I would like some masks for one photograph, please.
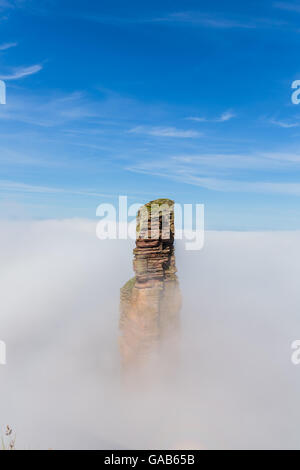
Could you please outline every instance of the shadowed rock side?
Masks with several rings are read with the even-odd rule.
[[[165,343],[175,345],[179,327],[179,314],[181,306],[181,297],[175,261],[174,244],[174,202],[167,199],[161,199],[151,202],[142,207],[138,213],[137,220],[137,236],[133,266],[135,273],[135,277],[126,283],[121,290],[120,301],[121,316],[120,321],[121,334],[120,341],[120,348],[123,367],[135,370],[144,365],[147,358],[160,357]]]

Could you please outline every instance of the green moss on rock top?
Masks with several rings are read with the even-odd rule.
[[[169,199],[158,199],[156,200],[151,201],[143,206],[141,207],[146,207],[149,213],[151,210],[152,205],[161,206],[166,205],[170,207],[173,207],[175,202]]]
[[[124,295],[129,294],[130,294],[134,286],[136,281],[136,277],[134,277],[128,281],[121,289],[121,291]]]
[[[147,221],[148,218],[149,220],[149,215],[152,215],[156,213],[155,211],[157,207],[162,214],[167,213],[171,213],[171,217],[174,221],[174,206],[175,202],[172,200],[165,198],[160,198],[149,202],[141,207],[138,212],[137,221],[137,225],[136,229],[137,235],[138,236],[140,231],[141,225],[141,221]],[[164,208],[163,206],[167,206],[169,209]],[[144,207],[145,209],[146,208],[147,210],[146,214],[144,209]],[[154,212],[151,212],[153,208]]]
[[[162,199],[159,199],[151,201],[145,205],[147,207],[153,205],[151,204],[156,204],[160,206],[165,204],[171,207],[172,206],[174,205],[174,201],[173,200],[161,198]]]

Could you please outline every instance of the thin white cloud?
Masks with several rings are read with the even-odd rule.
[[[202,27],[218,29],[250,29],[261,28],[280,27],[286,24],[284,21],[268,18],[227,18],[214,14],[216,13],[206,14],[199,11],[183,11],[179,12],[167,13],[159,17],[150,17],[132,16],[134,17],[117,16],[82,14],[72,13],[73,17],[82,20],[90,21],[104,24],[117,25],[146,24],[160,24]]]
[[[299,170],[300,158],[300,154],[272,153],[262,153],[252,155],[232,154],[218,154],[186,155],[168,158],[164,160],[148,161],[142,162],[127,168],[127,170],[138,173],[167,178],[175,181],[200,187],[211,190],[225,192],[240,192],[278,194],[282,194],[300,196],[300,182],[281,181],[276,178],[271,182],[269,178],[269,171],[276,172],[278,177],[282,179],[282,171],[288,169]],[[257,170],[265,170],[262,174],[260,180],[256,180]]]
[[[186,130],[178,129],[174,127],[150,127],[138,126],[128,131],[129,133],[149,135],[159,137],[163,137],[186,138],[194,138],[201,137],[203,134],[197,131],[191,130]]]
[[[12,3],[6,0],[0,0],[0,8],[13,8],[13,7]]]
[[[146,115],[153,120],[157,117],[158,112],[161,113],[164,108],[160,105],[145,104],[136,100],[121,96],[112,92],[108,92],[104,90],[99,96],[92,96],[86,92],[77,91],[66,94],[56,91],[54,91],[44,96],[30,92],[23,93],[20,97],[18,93],[11,94],[10,99],[7,105],[0,107],[0,121],[3,119],[16,121],[43,127],[57,127],[75,121],[85,121],[89,124],[89,128],[85,127],[77,128],[82,133],[87,131],[92,133],[92,129],[97,129],[96,133],[98,134],[104,130],[104,125],[109,127],[110,131],[116,132],[117,127],[121,126],[124,133],[128,128],[128,122],[133,123],[141,122]],[[93,127],[90,126],[93,121]]]
[[[30,0],[0,0],[0,8],[6,9],[4,8],[11,9],[21,8],[23,7],[27,4],[25,3],[29,3]]]
[[[92,15],[80,15],[80,19],[106,24],[119,24],[123,25],[132,24],[162,23],[175,24],[192,24],[207,27],[220,29],[241,28],[255,28],[256,24],[253,22],[249,23],[249,22],[238,21],[213,15],[204,14],[198,11],[185,11],[181,12],[169,13],[159,17],[127,17],[100,15],[102,16]]]
[[[61,188],[43,186],[35,185],[31,185],[24,183],[17,182],[4,180],[0,180],[0,191],[5,192],[9,191],[10,192],[30,193],[49,194],[68,194],[84,196],[95,197],[111,197],[111,195],[95,192],[87,190],[80,190]]]
[[[194,176],[193,174],[186,172],[177,173],[171,171],[164,173],[160,171],[150,171],[137,167],[135,168],[127,168],[131,171],[143,174],[150,174],[154,176],[160,176],[165,177],[174,181],[201,187],[205,189],[221,192],[255,193],[276,194],[280,194],[300,196],[300,183],[281,182],[257,181],[238,180],[222,178],[216,178],[204,176]]]
[[[279,127],[287,129],[292,128],[299,127],[300,124],[298,123],[288,123],[283,121],[271,120],[270,119],[270,123]]]
[[[188,120],[196,122],[208,122],[208,119],[204,117],[190,116],[192,117],[187,117],[186,120]]]
[[[228,121],[232,119],[236,116],[233,112],[229,111],[225,112],[221,115],[219,119],[217,119],[217,122],[224,122]]]
[[[286,2],[278,1],[273,4],[273,5],[276,9],[277,8],[289,11],[296,12],[300,13],[300,3],[298,3]]]
[[[165,16],[154,19],[153,21],[158,22],[179,23],[183,23],[191,24],[220,29],[243,28],[250,29],[257,27],[253,22],[249,23],[250,22],[236,21],[231,19],[223,18],[219,17],[215,15],[208,15],[193,11],[185,11],[183,12],[178,12],[169,14]]]
[[[223,113],[218,117],[214,119],[209,119],[205,117],[199,117],[195,116],[187,117],[186,120],[188,120],[196,122],[215,122],[217,123],[226,122],[236,117],[236,114],[230,110]]]
[[[58,95],[57,93],[53,95],[40,97],[32,95],[24,95],[21,99],[12,97],[7,105],[0,108],[0,120],[9,120],[21,122],[45,128],[56,127],[66,123],[79,120],[96,118],[98,116],[99,108],[96,103],[91,101],[83,92],[74,92],[73,93]]]
[[[193,177],[191,174],[182,179],[193,185],[200,186],[212,190],[226,192],[245,192],[283,194],[300,196],[300,183],[280,182],[278,183],[266,181],[241,181],[229,179]]]
[[[235,170],[264,170],[268,172],[272,170],[281,172],[285,168],[295,167],[299,170],[300,158],[300,153],[260,152],[252,154],[230,154],[224,153],[212,154],[208,153],[187,155],[182,155],[172,156],[166,159],[147,161],[141,162],[131,168],[145,171],[154,172],[158,171],[161,174],[167,173],[171,170],[183,174],[191,172],[195,175],[197,174],[227,174],[227,170],[230,169],[231,173]]]
[[[6,43],[0,44],[0,51],[4,51],[17,46],[18,45],[17,42],[12,42],[14,43]]]
[[[15,70],[16,71],[11,74],[7,75],[0,75],[0,79],[8,81],[9,80],[16,80],[35,74],[42,70],[43,67],[40,65],[35,65],[33,66],[32,66]]]

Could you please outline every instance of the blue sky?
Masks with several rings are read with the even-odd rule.
[[[95,217],[96,207],[102,202],[116,202],[118,195],[128,195],[130,202],[144,202],[160,196],[171,197],[182,203],[204,203],[206,207],[206,227],[212,229],[256,230],[300,229],[300,107],[291,103],[291,83],[300,78],[300,2],[262,1],[161,1],[19,0],[0,0],[0,77],[7,85],[7,105],[0,105],[0,209],[2,218],[44,218]]]

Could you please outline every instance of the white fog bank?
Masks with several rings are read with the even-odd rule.
[[[256,448],[300,448],[298,424],[300,417],[300,368],[291,363],[291,343],[300,337],[300,232],[241,233],[207,232],[204,250],[197,252],[184,251],[184,242],[178,241],[176,249],[178,271],[183,299],[181,318],[181,354],[176,376],[156,383],[146,389],[132,382],[130,392],[121,381],[118,346],[119,289],[132,275],[132,241],[99,241],[95,236],[96,222],[72,221],[0,222],[0,339],[7,344],[7,366],[0,366],[0,426],[8,424],[17,432],[17,447],[26,449],[176,448],[189,447],[237,449]]]

